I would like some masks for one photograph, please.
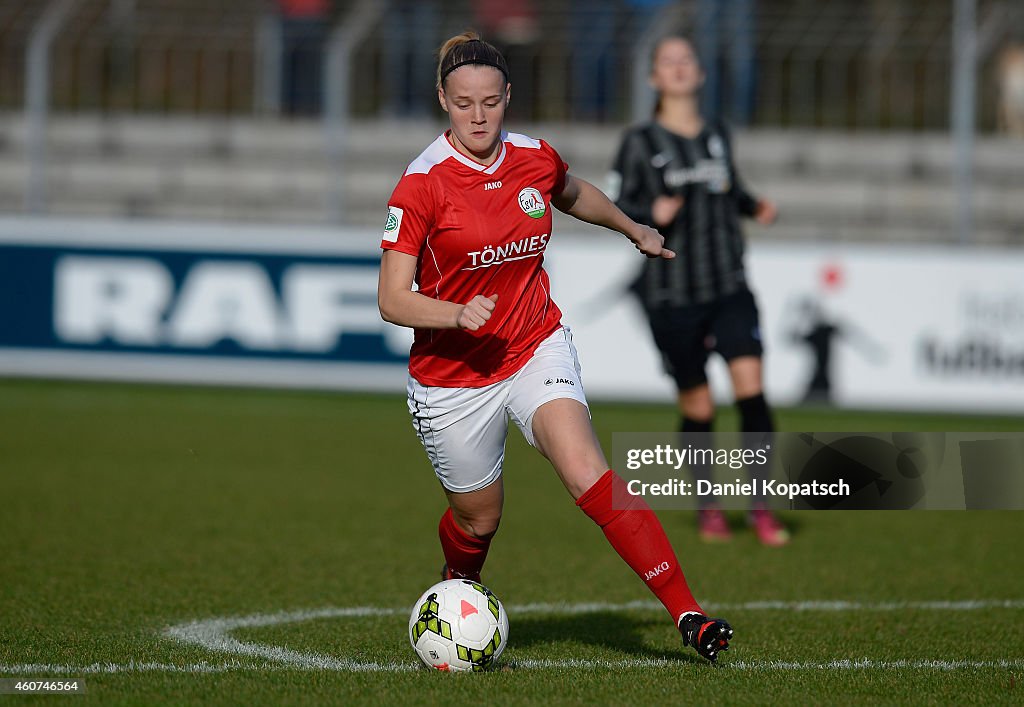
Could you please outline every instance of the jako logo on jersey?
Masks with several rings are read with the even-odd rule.
[[[644,574],[644,580],[645,582],[649,581],[670,569],[670,565],[666,560]]]
[[[551,378],[545,380],[545,385],[549,386],[555,384],[567,384],[571,386],[575,385],[574,381],[570,379],[561,378],[549,379]]]
[[[401,208],[393,206],[389,206],[388,216],[383,236],[383,240],[393,242],[397,241],[404,212]]]
[[[546,205],[542,195],[536,188],[528,187],[521,190],[518,195],[518,201],[523,211],[532,218],[541,218],[545,213],[546,209]]]
[[[499,189],[503,186],[501,181],[494,181],[492,182],[487,182],[484,187],[485,190]]]
[[[549,238],[549,233],[538,236],[527,237],[513,242],[495,247],[489,245],[481,251],[467,253],[471,260],[471,265],[463,270],[469,270],[497,265],[506,261],[522,259],[542,255],[544,251]]]

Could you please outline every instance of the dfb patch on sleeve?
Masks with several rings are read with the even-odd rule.
[[[396,242],[398,238],[404,212],[401,208],[394,206],[389,206],[387,220],[383,235],[383,240],[391,242]]]

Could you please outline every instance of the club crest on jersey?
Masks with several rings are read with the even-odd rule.
[[[388,216],[383,235],[383,240],[393,242],[397,241],[404,212],[401,208],[393,206],[389,206]]]
[[[518,195],[518,201],[523,211],[530,217],[535,219],[540,218],[545,214],[546,206],[544,199],[540,192],[536,188],[528,187],[521,190]]]

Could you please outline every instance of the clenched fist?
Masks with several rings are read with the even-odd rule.
[[[498,295],[494,294],[488,297],[478,295],[460,309],[457,316],[456,322],[457,328],[471,331],[476,331],[486,324],[496,306]]]

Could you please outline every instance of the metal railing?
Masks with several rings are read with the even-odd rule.
[[[1024,47],[1024,4],[1018,0],[760,0],[690,0],[658,3],[621,0],[554,0],[513,4],[514,12],[498,3],[454,3],[429,0],[339,0],[321,17],[285,17],[272,0],[0,0],[0,58],[12,59],[0,66],[0,108],[25,109],[25,211],[40,214],[47,210],[47,119],[51,109],[69,113],[321,117],[324,125],[324,150],[333,177],[324,199],[329,221],[342,221],[349,119],[356,117],[420,118],[437,114],[431,51],[447,36],[474,25],[506,52],[513,78],[512,120],[623,123],[648,115],[653,97],[645,79],[651,50],[663,32],[682,32],[694,39],[707,75],[705,109],[743,125],[869,130],[949,130],[955,139],[956,228],[962,242],[972,231],[972,157],[974,133],[995,127],[997,93],[991,89],[999,49],[1014,42]]]
[[[508,18],[478,9],[495,3],[381,0],[374,24],[349,51],[354,87],[349,113],[360,117],[437,115],[432,82],[432,52],[445,37],[473,25],[507,51],[514,82],[513,119],[621,123],[631,119],[646,99],[646,53],[637,49],[659,31],[674,29],[687,33],[702,46],[710,83],[719,87],[724,114],[743,124],[748,119],[735,97],[748,94],[753,125],[855,129],[948,130],[954,0],[688,0],[655,4],[620,0],[552,0],[517,3],[532,12]],[[51,105],[58,111],[241,115],[290,113],[281,84],[289,79],[282,65],[291,50],[323,59],[326,33],[285,45],[271,0],[79,0],[51,45]],[[1009,41],[1024,42],[1024,4],[1018,0],[977,0],[977,116],[980,131],[995,129],[998,97],[993,89],[998,51]],[[28,101],[25,58],[31,30],[51,0],[0,0],[0,109],[18,110]],[[337,0],[325,22],[334,28],[352,18],[358,0]],[[717,15],[706,11],[709,4],[721,8]]]

